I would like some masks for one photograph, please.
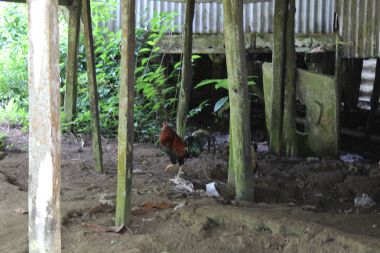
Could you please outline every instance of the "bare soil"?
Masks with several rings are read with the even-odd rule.
[[[62,252],[250,252],[380,252],[380,169],[377,161],[366,161],[350,164],[335,160],[305,159],[290,160],[273,156],[265,152],[259,152],[259,168],[255,171],[256,185],[256,203],[229,201],[206,195],[204,191],[206,183],[215,181],[223,188],[227,173],[227,145],[221,141],[222,153],[213,158],[211,154],[204,154],[198,159],[186,160],[183,177],[192,182],[196,191],[192,193],[179,192],[169,180],[174,177],[177,171],[164,172],[169,160],[157,146],[150,144],[134,144],[134,166],[132,200],[135,212],[132,223],[122,233],[100,232],[96,229],[114,226],[116,181],[117,145],[116,139],[103,139],[104,162],[106,173],[101,175],[94,172],[89,137],[65,135],[62,142],[62,177],[61,198],[62,234]],[[27,209],[28,156],[27,149],[28,137],[18,130],[1,128],[8,135],[6,156],[0,159],[0,252],[28,252],[27,224],[28,214],[20,214]],[[378,204],[370,209],[358,209],[354,206],[354,197],[367,193]],[[145,203],[168,208],[147,210],[138,207]],[[82,137],[85,145],[81,147]]]

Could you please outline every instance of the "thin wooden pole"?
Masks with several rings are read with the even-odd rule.
[[[189,104],[192,82],[192,30],[193,24],[195,0],[186,0],[186,9],[184,30],[183,47],[183,54],[182,75],[182,79],[180,87],[176,124],[177,132],[182,138],[185,134],[186,130],[186,122]]]
[[[73,121],[76,110],[77,88],[78,59],[79,34],[80,30],[80,18],[81,8],[79,0],[74,0],[73,5],[68,7],[69,11],[69,19],[68,42],[68,48],[66,70],[66,85],[64,101],[65,122],[68,123]]]
[[[135,49],[135,0],[121,0],[122,22],[121,26],[122,30],[121,53],[120,89],[118,141],[118,170],[117,193],[116,217],[115,221],[116,225],[128,225],[131,221],[131,196],[132,180],[133,158],[133,144],[134,130],[133,125],[134,118],[133,114],[134,106],[134,85],[135,79],[134,75],[135,69],[135,59],[134,55]]]
[[[283,145],[286,156],[297,156],[298,152],[298,147],[296,129],[296,64],[295,41],[294,29],[295,17],[295,0],[289,0],[289,6],[287,9],[288,13],[287,14],[286,43],[286,63],[284,95],[284,107],[283,130]]]
[[[375,74],[375,78],[372,92],[370,102],[371,107],[370,110],[367,120],[366,125],[366,133],[365,137],[366,141],[370,141],[371,132],[372,134],[373,125],[378,109],[380,93],[380,58],[378,58],[377,61]]]
[[[233,168],[235,176],[235,182],[236,198],[243,200],[253,200],[254,196],[252,163],[251,156],[250,116],[247,77],[246,60],[244,42],[243,19],[243,0],[223,0],[224,16],[224,32],[229,89],[231,134],[231,140],[230,147],[232,147],[233,157]]]
[[[98,98],[96,78],[95,66],[94,43],[92,31],[91,15],[90,0],[82,0],[82,19],[84,27],[85,43],[87,69],[89,88],[90,107],[91,115],[92,144],[93,151],[95,162],[95,170],[100,173],[103,173],[103,162],[101,140],[100,134],[99,117]]]
[[[341,93],[343,80],[342,71],[342,44],[338,31],[340,30],[338,29],[337,28],[336,41],[336,54],[335,79],[336,85],[335,83],[336,99],[335,97],[336,103],[336,120],[337,132],[336,145],[335,143],[336,148],[335,153],[336,157],[339,157],[340,149],[340,133],[341,129],[340,122],[340,116],[341,112],[340,108],[341,100]]]
[[[29,186],[28,191],[29,225],[29,252],[33,253],[48,252],[61,252],[61,244],[60,195],[61,147],[60,122],[60,98],[59,51],[58,16],[58,0],[28,0],[29,24],[29,99]]]
[[[283,121],[284,87],[285,68],[286,56],[285,44],[286,40],[287,13],[288,3],[289,0],[275,0],[274,27],[273,63],[273,74],[272,97],[271,118],[270,116],[269,142],[270,150],[276,154],[280,154],[282,150],[282,131]]]

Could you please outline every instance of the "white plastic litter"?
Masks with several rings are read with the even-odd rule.
[[[268,142],[258,142],[257,145],[257,151],[261,153],[262,152],[269,152],[269,149]]]
[[[363,157],[357,154],[353,154],[347,153],[346,154],[342,154],[340,157],[340,159],[344,162],[348,163],[352,163],[361,162],[363,159]]]
[[[362,196],[358,196],[354,199],[354,203],[355,207],[360,208],[370,208],[376,205],[376,202],[369,196],[365,193],[363,193]]]
[[[206,184],[206,191],[209,196],[213,196],[218,197],[220,196],[218,192],[215,187],[215,182],[211,182],[211,183]]]

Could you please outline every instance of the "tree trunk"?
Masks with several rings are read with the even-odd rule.
[[[373,124],[376,117],[376,114],[378,110],[379,99],[380,93],[380,58],[378,58],[377,61],[376,68],[375,77],[372,94],[371,95],[370,104],[371,106],[366,125],[366,134],[365,138],[367,142],[370,140],[371,133],[373,128]]]
[[[284,80],[285,74],[286,52],[286,34],[288,2],[290,0],[275,0],[274,27],[274,34],[273,57],[273,73],[272,98],[272,105],[270,121],[269,145],[272,152],[279,155],[282,151],[282,134],[283,120],[284,98]]]
[[[93,154],[95,159],[95,170],[100,173],[103,173],[103,165],[102,148],[100,134],[99,117],[98,98],[96,78],[95,65],[95,61],[93,37],[92,30],[91,17],[90,0],[82,0],[82,17],[84,28],[86,57],[89,88],[90,109],[91,113],[91,119],[92,141]]]
[[[28,193],[29,225],[29,253],[46,252],[61,252],[61,243],[60,194],[61,148],[60,121],[60,91],[59,58],[58,11],[58,0],[29,0],[28,10],[29,14],[29,84],[29,185]]]
[[[65,123],[69,123],[73,121],[76,110],[77,90],[77,84],[78,62],[78,46],[79,42],[80,22],[80,18],[81,8],[79,0],[75,0],[72,6],[68,7],[69,11],[69,19],[68,42],[67,62],[66,67],[66,88],[65,92],[64,101]],[[69,127],[70,131],[71,131],[71,126]]]
[[[231,196],[235,195],[235,179],[234,166],[233,151],[233,147],[232,142],[233,144],[232,136],[232,132],[231,121],[230,119],[229,126],[229,157],[228,172],[227,191]]]
[[[186,9],[184,30],[183,49],[182,79],[180,87],[178,104],[177,113],[176,126],[178,135],[182,137],[186,134],[186,122],[189,104],[192,82],[192,32],[194,13],[195,0],[186,0]]]
[[[286,41],[286,65],[285,78],[284,101],[284,107],[283,130],[283,145],[285,149],[285,154],[290,157],[297,156],[298,151],[297,150],[298,145],[297,141],[296,124],[296,64],[295,41],[294,33],[295,5],[295,0],[289,0],[289,4],[287,16]]]
[[[224,14],[224,31],[229,88],[231,135],[230,149],[232,147],[233,162],[233,168],[235,176],[235,180],[236,198],[243,200],[253,200],[254,196],[252,163],[251,158],[250,114],[247,78],[246,60],[244,42],[243,19],[243,0],[223,0]]]
[[[122,31],[121,52],[120,90],[119,105],[119,117],[118,140],[118,171],[116,212],[115,225],[129,224],[131,221],[131,196],[132,180],[133,158],[134,116],[133,112],[134,108],[134,87],[135,79],[134,75],[135,69],[135,58],[134,54],[135,50],[135,0],[122,0],[121,4],[122,14],[122,22],[121,27]]]

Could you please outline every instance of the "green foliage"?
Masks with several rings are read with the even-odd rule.
[[[6,146],[5,142],[6,142],[7,135],[4,133],[0,131],[0,151],[4,150]]]
[[[11,98],[6,105],[0,107],[0,125],[5,124],[11,125],[9,126],[11,127],[27,127],[28,125],[28,113],[25,108],[20,106],[21,102],[14,98]]]

